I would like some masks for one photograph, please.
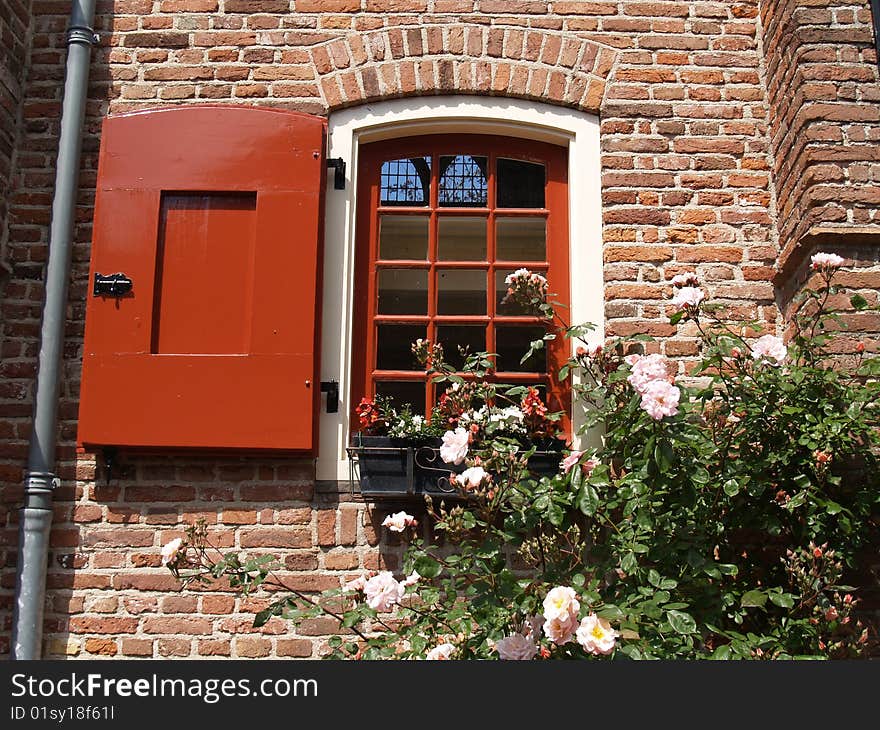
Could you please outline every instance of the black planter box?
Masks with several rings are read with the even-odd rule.
[[[464,463],[458,466],[444,463],[439,453],[442,439],[437,437],[416,442],[385,436],[371,436],[355,433],[352,445],[347,449],[354,471],[353,477],[359,482],[361,495],[369,499],[404,499],[410,497],[421,499],[424,495],[458,497],[459,491],[450,481],[450,475],[463,472],[466,467]],[[563,441],[552,439],[537,445],[538,449],[529,460],[529,468],[537,477],[557,474],[562,456]]]

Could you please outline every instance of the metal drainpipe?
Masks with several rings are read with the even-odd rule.
[[[25,484],[24,507],[20,510],[16,594],[12,640],[12,657],[17,660],[32,660],[41,658],[42,631],[53,492],[59,481],[55,473],[57,413],[72,240],[91,49],[98,39],[91,26],[94,18],[95,0],[72,0],[67,42],[68,49],[51,225],[35,397],[34,416]]]

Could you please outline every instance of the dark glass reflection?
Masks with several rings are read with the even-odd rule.
[[[411,349],[412,344],[418,339],[426,337],[426,329],[424,325],[397,324],[378,324],[377,329],[377,360],[376,369],[381,370],[389,370],[406,371],[423,369],[416,361]]]
[[[497,162],[497,207],[510,208],[543,208],[545,204],[545,169],[543,164],[500,158]]]
[[[467,353],[472,354],[486,350],[485,336],[487,331],[484,325],[464,325],[452,324],[450,325],[438,325],[437,330],[437,339],[443,346],[445,360],[459,371],[463,368],[465,357],[460,351],[460,347],[467,348]]]
[[[413,414],[425,415],[425,383],[418,381],[377,381],[376,386],[376,394],[382,396],[391,397],[398,408],[405,404],[410,404]]]
[[[546,347],[536,352],[523,363],[519,362],[528,350],[531,341],[541,339],[545,332],[541,327],[496,326],[497,372],[546,372]]]

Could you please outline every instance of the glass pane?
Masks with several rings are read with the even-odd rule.
[[[420,381],[376,381],[376,394],[392,398],[395,406],[398,410],[405,404],[411,404],[413,413],[423,415],[425,414],[425,383]]]
[[[487,310],[486,281],[486,272],[482,270],[447,269],[438,271],[438,314],[445,315],[478,315],[485,314]]]
[[[384,206],[403,205],[428,205],[430,198],[430,168],[431,160],[427,157],[414,157],[416,158],[400,159],[387,161],[382,164],[380,180],[381,194],[380,204]]]
[[[438,259],[448,261],[462,261],[485,260],[487,249],[487,219],[471,217],[448,217],[439,219]]]
[[[440,156],[439,185],[439,205],[447,207],[487,207],[487,158],[467,155]]]
[[[544,192],[545,184],[545,170],[543,164],[500,158],[497,162],[497,207],[514,208],[543,208],[545,204]]]
[[[544,328],[538,327],[496,326],[497,371],[516,372],[546,372],[546,349],[537,350],[526,362],[521,364],[520,361],[529,349],[530,342],[542,338],[545,332]]]
[[[546,221],[542,218],[498,218],[496,224],[496,256],[497,260],[518,261],[546,261]]]
[[[378,314],[396,314],[427,315],[428,305],[428,270],[408,269],[383,269],[378,272]]]
[[[523,306],[515,302],[503,302],[508,293],[508,287],[505,281],[506,277],[513,272],[513,269],[496,270],[495,275],[495,298],[496,314],[503,316],[516,316],[533,314],[532,312],[528,312]]]
[[[428,250],[428,236],[429,218],[420,216],[381,216],[380,225],[379,258],[387,260],[427,260]]]
[[[378,324],[377,329],[377,362],[376,369],[381,370],[393,370],[406,371],[422,369],[416,360],[411,349],[412,344],[418,339],[426,337],[426,327],[422,325],[396,324]]]
[[[486,344],[485,340],[486,330],[485,326],[479,325],[462,325],[452,324],[450,325],[438,325],[437,330],[437,339],[443,346],[445,360],[459,371],[463,368],[465,356],[460,352],[459,347],[466,347],[469,355],[486,350]]]

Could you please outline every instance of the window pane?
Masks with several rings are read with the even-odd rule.
[[[378,314],[396,314],[427,315],[428,303],[428,270],[408,269],[383,269],[378,272]]]
[[[508,208],[543,208],[545,204],[544,194],[545,182],[545,170],[542,164],[500,158],[497,162],[497,206]]]
[[[487,207],[487,158],[467,155],[440,156],[439,185],[439,205],[447,207]]]
[[[448,261],[462,261],[485,260],[487,249],[487,219],[471,217],[447,217],[439,219],[438,259]]]
[[[428,250],[428,234],[429,218],[420,216],[381,216],[380,224],[379,258],[387,260],[427,260]]]
[[[393,398],[394,405],[399,410],[402,405],[411,404],[413,413],[423,415],[425,414],[425,383],[420,381],[376,381],[376,394]]]
[[[546,372],[546,348],[537,351],[523,364],[519,362],[529,349],[530,342],[542,338],[545,332],[544,328],[538,327],[496,326],[497,371],[516,372]]]
[[[437,330],[437,341],[443,345],[445,361],[460,371],[463,367],[465,356],[460,352],[459,347],[468,347],[467,354],[472,354],[486,350],[485,336],[486,332],[485,326],[479,325],[438,325]]]
[[[428,205],[430,198],[429,192],[430,186],[430,157],[417,157],[416,158],[400,159],[387,161],[382,164],[380,180],[381,184],[381,205],[385,206],[398,205]]]
[[[542,218],[498,218],[496,225],[496,258],[500,260],[515,261],[546,261],[546,221]]]
[[[503,316],[516,316],[534,314],[528,311],[523,306],[515,302],[503,302],[508,293],[508,287],[505,281],[506,277],[513,272],[513,268],[506,270],[496,270],[495,275],[495,298],[496,314]]]
[[[478,315],[485,314],[487,310],[486,281],[486,272],[482,270],[447,269],[438,271],[438,314],[445,315]]]
[[[406,371],[422,369],[412,352],[411,347],[415,340],[426,337],[426,327],[422,325],[394,324],[378,324],[377,329],[377,362],[376,369],[381,370],[393,370]]]

